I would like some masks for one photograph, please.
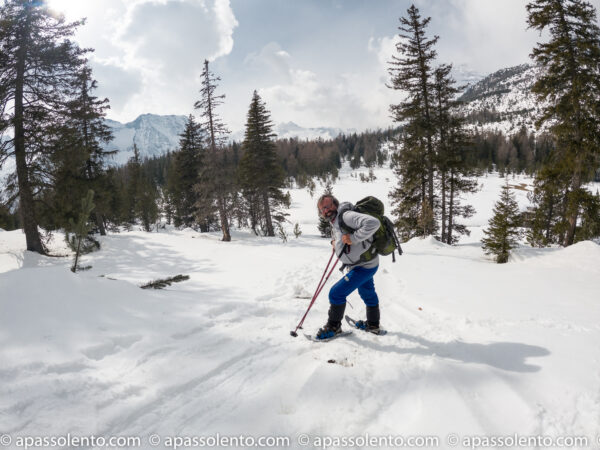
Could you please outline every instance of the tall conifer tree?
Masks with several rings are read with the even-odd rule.
[[[91,93],[97,88],[97,81],[92,79],[90,67],[85,67],[74,81],[73,89],[77,92],[77,96],[66,104],[67,110],[61,118],[62,124],[57,128],[52,156],[54,164],[54,172],[53,194],[56,212],[59,217],[59,225],[64,226],[73,215],[71,211],[77,203],[75,199],[82,198],[91,189],[94,193],[94,208],[90,216],[102,235],[106,235],[105,224],[105,215],[109,213],[111,193],[106,171],[107,158],[117,151],[106,151],[104,146],[112,140],[112,132],[104,120],[105,110],[109,108],[107,99],[99,99]]]
[[[472,150],[471,139],[465,127],[465,120],[454,111],[458,103],[454,100],[460,91],[456,86],[450,74],[452,66],[444,64],[435,69],[434,97],[435,101],[434,111],[437,133],[436,166],[438,170],[441,199],[441,241],[450,244],[456,243],[460,234],[469,234],[469,230],[463,225],[458,223],[457,218],[462,217],[466,218],[472,216],[474,210],[471,205],[465,205],[460,202],[462,194],[476,192],[478,186],[474,175],[474,171],[469,165],[467,159],[469,154]]]
[[[531,90],[546,104],[536,124],[547,123],[556,141],[556,148],[551,157],[552,172],[541,172],[538,177],[558,171],[567,175],[569,179],[564,201],[565,208],[564,217],[568,225],[561,244],[568,246],[574,242],[578,218],[581,213],[584,199],[590,197],[583,184],[591,179],[600,159],[600,103],[597,96],[600,91],[600,29],[594,7],[585,0],[533,0],[527,6],[529,27],[542,32],[549,31],[549,42],[537,44],[531,55],[541,68],[541,74]]]
[[[201,80],[202,87],[200,91],[202,97],[194,105],[200,112],[202,121],[201,125],[207,134],[207,143],[208,149],[205,163],[201,169],[199,183],[195,186],[200,198],[196,204],[201,215],[200,220],[204,220],[212,215],[212,210],[216,206],[223,235],[222,241],[231,241],[229,225],[229,211],[230,198],[232,194],[234,177],[232,164],[228,159],[224,148],[229,132],[215,110],[221,105],[225,96],[216,94],[217,82],[221,80],[210,71],[208,60],[205,60]]]
[[[38,220],[36,216],[34,192],[38,181],[44,179],[40,174],[44,160],[38,157],[48,152],[48,143],[46,139],[46,128],[56,122],[56,116],[64,110],[66,101],[73,93],[74,80],[81,72],[84,62],[84,51],[69,39],[81,22],[65,23],[64,18],[57,18],[51,14],[43,2],[32,0],[6,0],[0,7],[0,82],[0,135],[12,129],[14,137],[0,148],[0,161],[4,161],[7,154],[14,155],[18,180],[19,204],[28,250],[45,253],[38,230]]]
[[[201,128],[192,115],[189,115],[185,128],[180,136],[179,147],[178,151],[173,154],[174,159],[172,168],[169,172],[169,188],[173,196],[175,207],[175,226],[185,225],[187,227],[192,226],[196,220],[196,204],[198,200],[198,195],[194,187],[199,182],[199,173],[201,169],[203,149],[203,133]],[[208,231],[207,227],[201,224],[202,231]]]
[[[435,45],[438,39],[437,35],[430,39],[426,35],[426,28],[432,18],[422,19],[418,9],[413,4],[407,11],[407,17],[400,17],[399,35],[401,40],[396,47],[399,56],[393,55],[389,71],[392,77],[391,88],[407,93],[407,100],[390,107],[394,120],[404,126],[398,153],[392,160],[399,182],[398,188],[392,192],[391,197],[396,207],[394,211],[399,218],[397,224],[401,233],[405,238],[423,234],[433,234],[435,230],[435,222],[431,213],[434,209],[434,181],[435,159],[434,141],[435,127],[433,112],[433,73],[432,64],[436,57]],[[417,223],[422,223],[425,227],[418,227]]]
[[[264,231],[267,236],[275,236],[272,214],[272,207],[278,208],[284,201],[284,194],[282,190],[284,183],[284,172],[278,160],[273,139],[275,135],[272,130],[273,126],[269,112],[257,92],[254,91],[248,113],[243,147],[244,153],[240,161],[239,170],[239,176],[241,185],[250,208],[250,213],[259,213],[252,221],[253,229],[257,218],[259,222],[264,222]]]

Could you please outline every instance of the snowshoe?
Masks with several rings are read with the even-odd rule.
[[[307,339],[312,341],[315,342],[327,342],[335,339],[353,334],[353,332],[351,331],[340,331],[339,333],[335,334],[331,337],[327,338],[317,338],[315,334],[315,336],[307,334],[303,334]]]
[[[377,335],[384,335],[388,332],[378,326],[370,325],[367,321],[361,320],[357,321],[346,315],[345,318],[348,324],[353,327],[361,330],[367,332]]]
[[[342,335],[346,335],[352,332],[343,332],[341,328],[341,323],[337,322],[331,323],[333,322],[328,321],[326,325],[319,329],[315,336],[310,340],[324,341],[331,340],[336,338]]]

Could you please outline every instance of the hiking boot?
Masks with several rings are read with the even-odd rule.
[[[369,324],[379,326],[380,316],[380,312],[379,305],[375,305],[377,306],[367,306],[366,309],[366,319]]]
[[[376,334],[380,334],[380,328],[378,323],[369,322],[364,320],[359,320],[355,322],[355,324],[356,328]]]
[[[342,332],[341,326],[341,322],[333,323],[328,321],[323,327],[319,329],[315,336],[316,339],[329,339]]]
[[[346,307],[346,303],[341,304],[330,304],[328,315],[328,323],[334,324],[340,324],[344,316],[344,312]]]

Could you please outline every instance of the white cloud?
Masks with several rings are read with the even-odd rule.
[[[464,64],[481,72],[489,73],[504,67],[530,62],[528,56],[536,41],[537,33],[527,29],[525,2],[521,0],[505,0],[498,2],[475,0],[450,0],[449,7],[445,11],[444,20],[440,21],[435,9],[432,12],[433,17],[431,25],[440,36],[438,47],[438,57],[441,62],[451,62],[457,65]]]
[[[161,2],[151,1],[138,3],[129,10],[129,21],[120,37],[121,44],[127,49],[128,55],[140,64],[155,72],[169,72],[169,77],[184,77],[197,72],[205,59],[213,60],[230,53],[233,46],[233,31],[237,23],[227,0],[170,0]]]
[[[111,110],[122,110],[132,97],[138,93],[142,87],[142,79],[141,74],[137,71],[123,68],[117,63],[113,63],[92,58],[91,63],[94,78],[98,81],[98,89],[96,93],[97,97],[107,97],[110,101]]]
[[[391,57],[397,53],[396,48],[397,43],[399,43],[400,39],[398,35],[390,37],[384,37],[378,38],[370,37],[367,48],[369,52],[374,53],[377,57],[377,59],[382,66],[388,68],[388,63],[391,59]]]
[[[191,112],[200,85],[199,77],[204,59],[214,60],[229,54],[233,47],[233,31],[238,24],[228,0],[86,0],[79,9],[65,11],[69,20],[79,19],[82,14],[88,17],[87,24],[80,28],[76,37],[81,46],[96,48],[90,59],[99,87],[97,95],[108,97],[111,103],[110,117],[116,120],[127,121],[135,119],[139,114],[150,112],[161,114],[185,114]],[[54,0],[59,7],[62,0]]]
[[[244,60],[245,65],[255,68],[262,71],[261,76],[275,75],[276,76],[283,76],[288,82],[291,81],[291,69],[290,65],[291,61],[291,55],[280,47],[279,43],[274,42],[270,42],[262,48],[259,52],[255,52],[248,54]],[[269,74],[264,73],[267,69],[271,73]]]
[[[357,73],[347,73],[338,75],[333,78],[320,77],[316,73],[306,70],[290,70],[291,83],[280,84],[261,89],[260,92],[272,112],[272,116],[276,122],[282,122],[293,121],[301,125],[314,127],[323,126],[363,129],[385,126],[390,122],[387,116],[387,110],[389,103],[385,86],[381,87],[376,77]]]

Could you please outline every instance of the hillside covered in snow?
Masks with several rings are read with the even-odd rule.
[[[232,243],[220,242],[220,234],[169,228],[150,233],[134,230],[101,237],[102,250],[85,256],[82,263],[92,269],[74,274],[69,271],[71,257],[44,257],[24,251],[24,237],[20,231],[0,232],[0,429],[6,448],[16,448],[15,443],[21,436],[136,436],[142,448],[167,448],[170,437],[240,436],[253,437],[276,436],[288,439],[275,448],[322,448],[323,438],[430,437],[437,439],[422,448],[450,448],[452,441],[477,436],[568,438],[581,435],[589,441],[570,448],[593,448],[600,433],[600,304],[600,246],[587,240],[566,248],[517,248],[508,264],[498,265],[483,253],[479,241],[504,180],[495,175],[480,178],[481,191],[467,199],[478,211],[467,223],[473,234],[454,247],[418,238],[403,244],[404,254],[395,262],[383,257],[375,281],[387,336],[374,336],[359,331],[328,343],[315,343],[289,334],[305,311],[331,252],[329,241],[318,236],[315,198],[305,190],[292,189],[287,244],[276,238],[256,237],[246,230],[234,231]],[[390,169],[377,169],[374,183],[360,183],[356,172],[344,166],[332,190],[341,200],[355,201],[368,194],[379,196],[390,208],[387,193],[396,182]],[[304,331],[310,334],[324,324],[328,307],[327,290],[343,276],[336,270],[307,318]],[[191,278],[162,290],[142,290],[139,286],[149,281],[181,273]],[[521,207],[526,206],[529,178],[509,178]],[[362,319],[364,306],[355,292],[346,313]],[[68,254],[59,234],[49,244],[55,254]],[[297,240],[290,231],[297,222],[303,233]],[[344,448],[337,440],[327,448]],[[393,448],[384,441],[377,448]],[[514,448],[542,448],[533,444]]]
[[[523,64],[518,66],[502,69],[491,74],[471,85],[461,96],[459,100],[464,103],[460,111],[469,118],[473,128],[479,131],[501,131],[508,135],[514,134],[524,127],[531,132],[535,132],[535,120],[539,115],[541,105],[532,93],[531,89],[541,68],[527,64]]]

